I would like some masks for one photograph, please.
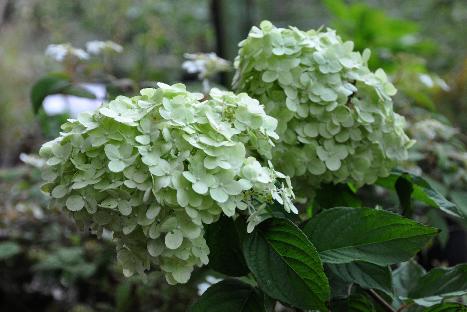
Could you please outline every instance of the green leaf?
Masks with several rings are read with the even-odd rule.
[[[10,258],[16,255],[21,252],[21,247],[17,244],[18,243],[6,241],[8,242],[4,242],[0,243],[0,261]]]
[[[423,309],[426,312],[467,312],[467,306],[457,303],[441,303],[428,308]]]
[[[349,297],[351,293],[352,283],[347,282],[343,280],[331,270],[326,266],[324,267],[326,268],[325,272],[328,279],[331,291],[331,300],[342,299],[348,298]]]
[[[249,268],[256,278],[260,289],[270,296],[290,305],[303,309],[314,309],[327,310],[325,303],[330,297],[329,285],[317,252],[313,245],[302,231],[290,221],[286,219],[270,219],[258,226],[252,234],[247,237],[243,245],[246,262]]]
[[[129,280],[125,280],[119,284],[115,291],[115,296],[114,298],[116,306],[116,311],[119,312],[123,312],[130,311],[132,304],[134,304],[134,300],[135,300],[134,296],[132,296],[132,284]]]
[[[404,215],[406,216],[410,216],[412,211],[411,198],[411,197],[413,190],[413,184],[403,177],[399,177],[396,181],[395,183],[395,187],[399,200],[401,209],[402,209]]]
[[[399,170],[395,170],[387,177],[378,179],[376,184],[392,190],[396,190],[396,182],[401,178],[412,184],[413,190],[411,197],[428,205],[439,209],[453,216],[464,218],[466,217],[456,206],[456,205],[446,199],[442,194],[437,191],[424,179],[411,173]]]
[[[323,262],[332,263],[346,263],[356,261],[363,261],[385,266],[407,260],[425,246],[433,236],[437,233],[437,229],[425,226],[414,221],[386,211],[367,208],[356,208],[340,207],[326,210],[314,217],[306,224],[304,231],[308,236],[319,252]]]
[[[387,266],[383,267],[368,263],[359,261],[345,264],[327,264],[330,270],[344,281],[357,284],[363,288],[368,289],[375,289],[380,290],[391,296],[393,296],[391,273]]]
[[[373,304],[372,300],[367,295],[358,293],[351,295],[347,300],[340,300],[333,302],[331,307],[331,311],[336,312],[376,312],[375,306]]]
[[[354,191],[348,185],[344,184],[323,184],[317,192],[314,202],[317,207],[322,209],[326,209],[330,208],[343,206],[350,207],[361,207],[362,205],[361,201],[356,195]]]
[[[34,112],[36,115],[42,105],[42,103],[46,96],[59,93],[63,90],[71,85],[69,79],[67,75],[63,73],[53,73],[41,79],[34,84],[31,91],[30,97]]]
[[[421,277],[426,273],[423,267],[413,260],[408,261],[400,264],[398,268],[392,272],[392,278],[393,288],[397,297],[407,297],[409,290],[415,286],[418,282]]]
[[[441,302],[442,300],[446,298],[462,296],[467,294],[467,264],[462,264],[451,268],[437,268],[433,269],[425,275],[421,277],[416,285],[412,288],[410,290],[407,297],[415,301],[418,305],[427,306],[431,306]]]
[[[233,219],[225,216],[222,216],[218,221],[207,226],[205,235],[206,241],[210,251],[209,258],[209,266],[216,271],[231,276],[245,276],[249,271],[243,256],[240,240],[240,234]],[[236,223],[240,223],[241,219],[237,219]]]
[[[433,210],[429,210],[426,214],[428,226],[429,225],[437,228],[441,230],[440,231],[439,235],[437,236],[437,240],[439,241],[441,248],[445,248],[448,242],[449,238],[449,231],[450,233],[448,221],[447,223],[445,214],[440,211],[441,210],[437,210],[431,209]]]
[[[464,219],[467,215],[467,192],[454,191],[450,193],[450,197],[452,200],[456,205],[458,210],[463,217],[464,215]]]
[[[47,76],[42,78],[34,84],[31,90],[30,98],[32,105],[34,114],[37,114],[44,100],[48,95],[57,94],[64,94],[87,98],[91,98],[95,99],[96,97],[93,93],[79,86],[72,84],[70,78],[67,74],[63,73],[52,73]]]
[[[64,94],[71,95],[79,97],[92,99],[96,99],[96,95],[95,94],[80,86],[76,85],[71,85],[69,86],[63,90],[62,90],[61,94]]]
[[[259,291],[251,286],[238,280],[231,279],[222,281],[210,287],[189,310],[191,312],[257,312],[266,311],[263,301],[263,297]]]

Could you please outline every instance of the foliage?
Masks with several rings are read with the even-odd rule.
[[[356,3],[348,5],[341,0],[324,0],[325,4],[332,14],[331,23],[342,36],[347,38],[351,38],[355,45],[356,50],[360,51],[366,48],[371,48],[377,56],[370,61],[371,68],[376,68],[380,66],[386,69],[390,69],[395,65],[391,59],[400,52],[420,54],[427,54],[431,52],[435,49],[433,43],[427,40],[420,39],[417,35],[419,29],[419,25],[412,21],[390,17],[381,10],[373,7],[365,3]],[[385,35],[375,35],[375,32]]]
[[[394,165],[407,157],[407,149],[412,143],[404,133],[404,118],[393,112],[391,97],[397,92],[381,69],[371,73],[366,64],[371,53],[367,50],[362,54],[353,51],[353,42],[343,42],[331,29],[325,32],[313,31],[304,32],[292,27],[288,29],[276,28],[268,22],[263,22],[259,28],[254,27],[246,40],[241,43],[239,54],[235,64],[237,71],[234,86],[238,91],[246,92],[260,100],[266,107],[266,111],[279,120],[278,133],[280,137],[280,142],[275,149],[273,158],[276,166],[292,177],[308,174],[312,182],[352,182],[358,186],[376,181],[379,176],[386,176]]]
[[[345,39],[356,40],[359,49],[370,48],[375,52],[370,61],[372,68],[382,67],[386,69],[398,91],[394,98],[395,110],[407,119],[406,131],[410,138],[417,141],[409,151],[409,156],[402,166],[406,170],[417,175],[424,176],[415,178],[414,189],[406,203],[399,202],[405,215],[428,220],[432,224],[444,228],[439,239],[444,248],[449,237],[448,222],[465,224],[463,217],[466,212],[466,186],[467,150],[465,137],[441,112],[445,113],[462,100],[462,93],[463,69],[462,64],[455,77],[446,76],[442,78],[432,70],[439,62],[429,53],[437,51],[439,56],[445,47],[440,43],[435,48],[432,43],[416,31],[421,27],[430,28],[432,33],[436,23],[416,22],[391,17],[384,14],[380,7],[374,7],[363,3],[345,4],[341,1],[326,1],[326,6],[335,17],[331,21],[332,26],[337,28]],[[426,7],[436,7],[436,18],[450,10],[450,5],[438,5],[434,2],[423,1],[424,9],[420,3],[416,5],[418,14],[426,16]],[[418,189],[426,187],[429,181],[432,199],[419,197]],[[426,213],[426,207],[438,207],[451,216],[461,216],[461,218],[453,218],[433,210]],[[434,204],[438,192],[451,202]],[[443,63],[451,62],[458,57],[441,57]],[[376,202],[381,203],[387,200],[387,196],[377,196]],[[447,39],[444,31],[442,37],[437,39],[437,44]],[[460,42],[455,49],[462,55]],[[456,125],[462,128],[464,123],[460,122]],[[456,11],[454,3],[451,10]],[[450,119],[459,120],[458,116]],[[400,184],[405,179],[399,179]]]

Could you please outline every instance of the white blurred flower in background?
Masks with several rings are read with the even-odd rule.
[[[51,44],[47,46],[45,53],[48,56],[59,62],[63,62],[67,57],[71,57],[80,60],[85,60],[89,59],[89,54],[82,49],[73,47],[70,43],[65,43],[63,44]]]
[[[209,82],[210,79],[214,78],[215,75],[221,72],[226,72],[231,70],[231,63],[224,59],[217,56],[216,53],[210,52],[212,53],[187,53],[184,55],[187,60],[182,64],[182,68],[187,72],[191,74],[197,73],[200,80],[202,80],[203,84],[204,93],[208,93],[210,89]]]
[[[88,53],[94,55],[98,55],[102,53],[103,52],[111,52],[120,53],[123,51],[123,47],[120,45],[112,41],[100,41],[94,40],[96,41],[90,41],[86,43],[86,49]]]

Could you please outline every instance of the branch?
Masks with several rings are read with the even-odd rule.
[[[373,289],[369,289],[368,291],[367,289],[367,293],[384,308],[385,311],[392,312],[396,312],[396,310],[383,298],[375,291]]]

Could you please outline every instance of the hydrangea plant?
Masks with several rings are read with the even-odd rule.
[[[293,27],[287,29],[274,27],[269,21],[263,21],[259,27],[253,27],[247,38],[239,44],[240,50],[235,62],[236,74],[234,81],[234,88],[239,91],[246,92],[264,104],[267,113],[279,120],[278,131],[280,140],[273,152],[274,165],[290,176],[312,175],[311,179],[314,183],[325,182],[351,182],[358,186],[367,183],[373,183],[379,176],[386,176],[397,163],[407,157],[407,148],[413,143],[404,132],[404,118],[394,112],[391,97],[397,92],[382,69],[373,72],[366,66],[371,53],[368,49],[361,53],[353,51],[353,42],[343,42],[334,30],[318,31],[312,30],[305,32]]]
[[[274,200],[282,203],[287,211],[296,211],[291,201],[293,195],[288,178],[259,161],[271,158],[272,139],[277,137],[275,130],[278,121],[266,114],[258,101],[243,93],[238,95],[216,89],[211,91],[209,100],[201,101],[203,94],[187,92],[183,84],[167,85],[158,83],[159,89],[148,88],[141,90],[140,95],[130,98],[121,95],[93,113],[82,113],[77,120],[70,120],[62,126],[63,131],[58,138],[43,145],[39,154],[48,161],[43,177],[49,182],[42,188],[54,199],[52,204],[66,207],[77,222],[99,233],[107,230],[112,232],[117,245],[117,257],[127,277],[150,269],[151,263],[159,265],[170,284],[187,282],[194,267],[207,264],[209,251],[204,238],[204,224],[213,223],[223,214],[229,217],[241,212],[249,216],[249,231],[253,230],[254,225],[264,219],[264,205]]]
[[[415,305],[435,311],[444,308],[459,308],[460,305],[442,301],[467,294],[466,280],[467,263],[446,269],[436,268],[428,272],[410,259],[420,252],[439,231],[399,215],[412,211],[412,201],[417,200],[457,218],[466,219],[464,214],[420,177],[399,170],[377,180],[377,184],[397,193],[400,207],[361,208],[359,194],[342,193],[340,186],[320,189],[324,196],[316,199],[319,205],[296,217],[283,212],[297,212],[291,201],[293,197],[290,179],[276,170],[268,160],[295,177],[295,183],[352,182],[357,185],[374,182],[376,178],[387,174],[397,161],[405,158],[411,142],[403,131],[403,118],[393,112],[391,97],[396,91],[382,70],[370,71],[367,65],[369,52],[354,52],[352,43],[342,41],[331,29],[325,32],[275,28],[270,22],[263,22],[260,28],[253,28],[247,39],[240,44],[235,87],[250,95],[212,89],[207,100],[203,94],[187,92],[185,86],[160,84],[158,89],[144,89],[135,97],[118,97],[92,113],[85,113],[63,125],[60,136],[42,147],[40,154],[46,164],[43,168],[44,190],[53,198],[52,204],[66,209],[78,223],[102,235],[111,233],[117,245],[117,257],[126,276],[144,272],[154,265],[159,267],[170,284],[187,282],[194,268],[209,263],[211,269],[230,277],[211,286],[189,310],[195,312],[227,310],[270,311],[276,302],[306,311],[348,311],[355,303],[373,309],[375,304],[390,310],[400,310]],[[403,276],[411,276],[413,283],[407,286]],[[318,188],[307,188],[310,194]]]

